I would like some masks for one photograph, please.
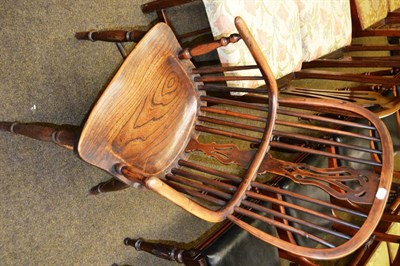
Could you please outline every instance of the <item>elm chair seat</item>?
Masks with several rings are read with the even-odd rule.
[[[151,30],[138,44],[120,68],[93,108],[83,128],[77,150],[82,159],[117,176],[125,182],[130,183],[152,176],[160,178],[174,162],[177,156],[182,153],[186,143],[193,132],[193,126],[200,103],[193,80],[186,74],[194,67],[189,60],[181,61],[177,56],[181,49],[174,36],[165,24],[159,24]],[[118,172],[120,167],[130,167],[136,174],[133,181],[126,178]]]
[[[145,35],[129,55],[93,108],[83,128],[76,146],[70,140],[66,145],[62,134],[43,129],[39,137],[31,132],[29,125],[6,122],[0,122],[0,129],[58,143],[75,149],[83,160],[108,172],[117,178],[112,180],[111,185],[122,188],[127,184],[152,190],[196,216],[210,222],[220,222],[227,219],[254,236],[281,249],[302,256],[325,260],[334,259],[350,254],[368,240],[377,225],[384,210],[391,184],[393,161],[393,152],[390,136],[384,124],[371,112],[357,105],[342,101],[296,98],[278,98],[277,83],[260,49],[241,18],[237,16],[235,23],[238,33],[209,44],[182,50],[171,29],[164,23],[157,24]],[[191,56],[201,55],[243,39],[257,65],[228,67],[212,66],[197,68],[188,60]],[[287,178],[300,185],[317,187],[337,199],[370,206],[367,214],[291,191],[276,187],[273,180]],[[336,233],[330,226],[320,226],[279,211],[287,207],[358,230],[354,235]],[[335,158],[350,163],[344,167],[319,167],[290,160],[303,154],[315,154],[320,161]],[[303,245],[271,235],[265,226],[286,231],[314,241],[317,245]],[[230,92],[250,92],[264,96],[263,103],[229,98]],[[261,81],[266,84],[258,89],[231,87],[229,81]],[[325,206],[331,210],[348,213],[344,218],[309,210],[309,204]],[[245,71],[256,68],[258,74],[240,75],[223,75],[228,72]],[[306,229],[299,229],[292,224],[300,224],[324,233],[316,235]],[[349,156],[335,153],[331,147],[352,151]],[[227,97],[209,96],[207,92],[220,92]],[[287,197],[299,199],[299,204],[286,201]],[[348,142],[340,142],[342,136],[350,137]],[[330,241],[330,237],[339,238],[339,244]],[[358,222],[348,221],[349,216],[357,218]],[[361,129],[359,133],[352,133],[352,128]],[[373,160],[377,154],[381,161]],[[370,142],[376,143],[371,149]]]
[[[262,144],[256,151],[255,157],[243,179],[237,187],[237,192],[227,204],[215,209],[210,209],[184,196],[161,179],[169,172],[176,170],[178,163],[188,158],[190,148],[195,142],[202,127],[195,123],[199,116],[205,113],[200,110],[205,99],[196,91],[201,83],[196,81],[197,74],[189,75],[194,72],[194,65],[188,60],[182,60],[177,57],[181,49],[172,32],[167,25],[160,23],[150,30],[137,45],[135,49],[127,58],[94,107],[83,129],[77,148],[79,154],[82,159],[117,176],[120,180],[130,184],[137,183],[157,192],[173,201],[177,204],[201,218],[214,222],[218,222],[224,220],[226,216],[240,201],[249,186],[250,182],[256,175],[256,171],[268,149],[277,108],[276,87],[272,86],[269,92],[269,106],[268,121],[265,126],[265,133],[260,140]],[[268,70],[262,70],[267,78]],[[264,60],[263,66],[268,67]]]

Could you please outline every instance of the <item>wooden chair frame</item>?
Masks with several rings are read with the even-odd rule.
[[[94,107],[81,133],[76,149],[82,159],[112,174],[117,178],[106,185],[107,189],[123,188],[127,185],[142,186],[154,191],[191,213],[207,221],[218,222],[227,219],[260,239],[297,255],[327,260],[338,258],[353,252],[365,242],[373,232],[385,207],[392,176],[393,154],[390,136],[382,122],[369,111],[354,104],[334,101],[298,98],[278,99],[278,86],[265,59],[243,20],[239,17],[234,21],[239,33],[209,44],[182,51],[169,28],[164,24],[158,24],[145,35],[125,61]],[[210,67],[196,68],[187,58],[210,52],[223,45],[239,41],[242,37],[254,58],[261,76],[220,76],[215,73],[246,70],[250,67]],[[371,205],[370,211],[374,215],[368,215],[343,207],[262,183],[256,180],[257,175],[266,173],[291,179],[297,183],[319,187],[336,198]],[[329,228],[316,227],[321,230],[346,241],[336,247],[326,239],[290,225],[288,221],[315,228],[312,223],[263,207],[258,202],[272,202],[281,208],[292,208],[331,221],[360,230],[353,236],[336,233]],[[340,168],[318,168],[277,159],[269,155],[269,148],[291,153],[310,153],[325,158],[335,158],[373,167],[381,167],[381,172],[377,174],[370,170],[357,170],[350,167]],[[213,91],[227,92],[238,91],[244,92],[249,89],[220,85],[234,80],[263,80],[268,86],[251,91],[265,96],[261,104],[207,96],[202,92]],[[240,216],[249,217],[312,240],[325,247],[300,246],[289,241],[272,236],[242,220]],[[284,197],[293,197],[315,205],[321,205],[360,217],[365,222],[360,226],[310,210],[306,207],[286,202]],[[140,90],[132,90],[132,86],[146,85],[144,76],[135,76],[140,80],[132,85],[128,82],[136,81],[130,74],[137,68],[143,67],[145,60],[161,64],[147,67],[145,71],[163,77],[157,72],[172,73],[171,82],[156,82],[157,87]],[[326,134],[338,134],[358,139],[380,142],[380,146],[374,149],[340,142],[320,136],[312,136],[301,132],[293,133],[274,128],[278,125]],[[191,162],[187,155],[192,152],[198,152],[215,159],[222,164],[237,164],[244,172],[234,174]],[[55,131],[42,128],[31,134],[24,133],[32,129],[31,125],[0,122],[0,129],[47,141],[56,137]],[[380,154],[382,162],[321,151],[323,145],[332,145],[369,154]],[[226,142],[216,143],[203,143],[197,138],[200,132],[224,138]],[[176,116],[185,125],[165,123],[173,112],[169,112],[169,104],[175,100],[184,101],[174,105]],[[350,133],[339,128],[348,127],[373,130],[377,137]],[[167,142],[172,155],[155,161],[161,165],[149,163],[156,158],[152,154],[160,154],[162,148]],[[161,127],[172,128],[168,135],[165,129],[160,139],[147,134]],[[364,120],[371,125],[329,117],[336,115]],[[233,139],[244,140],[251,149],[239,149],[237,145],[230,143]],[[357,183],[360,187],[355,190],[345,185],[343,180]],[[130,143],[144,143],[143,150],[131,148]],[[173,86],[180,76],[174,73],[183,73],[182,86]],[[301,120],[296,122],[277,119],[278,115]],[[323,113],[324,116],[304,113],[304,110]],[[159,48],[151,54],[148,49],[153,46]],[[250,110],[260,111],[262,115],[250,114]],[[148,145],[146,141],[158,143],[155,147]],[[220,130],[216,125],[232,128]],[[251,124],[243,124],[239,119],[244,119]],[[165,67],[160,59],[165,58],[167,63]],[[162,105],[164,98],[172,100]],[[271,219],[268,215],[276,216],[280,219]],[[217,114],[222,116],[208,116],[204,114]],[[218,104],[211,108],[207,103]],[[133,102],[141,107],[133,107]],[[177,145],[177,140],[185,145]],[[338,188],[347,191],[342,193]],[[160,106],[160,110],[152,106]]]

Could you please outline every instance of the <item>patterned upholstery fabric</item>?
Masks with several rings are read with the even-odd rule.
[[[294,0],[203,0],[205,6],[212,31],[215,38],[225,37],[237,32],[234,23],[234,18],[239,15],[244,19],[266,57],[275,77],[278,78],[301,68],[302,50],[298,11]],[[248,51],[243,41],[239,41],[235,46],[229,45],[218,50],[220,59],[223,64],[232,66],[241,65],[251,65],[255,63],[251,55]],[[238,82],[233,85],[245,87],[254,87],[264,84],[257,81],[252,82],[246,81],[246,83]]]
[[[361,26],[363,30],[369,27],[387,16],[388,9],[388,5],[387,1],[379,0],[354,0],[356,7]]]
[[[400,8],[400,0],[387,0],[388,2],[388,6],[390,12],[391,10],[391,12],[396,10]]]
[[[347,45],[351,44],[352,30],[350,6],[349,0],[325,0],[323,1],[297,0],[299,11],[300,22],[302,41],[302,45],[303,61],[311,61]]]

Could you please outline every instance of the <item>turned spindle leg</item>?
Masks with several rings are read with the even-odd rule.
[[[128,56],[121,42],[139,42],[146,33],[146,31],[132,30],[133,31],[115,30],[109,30],[107,31],[100,31],[78,32],[74,35],[78,40],[82,40],[99,41],[114,42],[118,49],[124,59]]]
[[[134,247],[138,251],[144,251],[148,253],[152,254],[160,258],[178,262],[179,263],[183,263],[186,265],[205,265],[205,260],[203,256],[199,255],[200,251],[193,249],[186,250],[184,249],[179,249],[171,245],[156,243],[145,242],[143,239],[135,239],[125,238],[124,243],[125,245]]]
[[[102,193],[111,192],[122,190],[127,188],[130,187],[129,185],[123,182],[116,178],[112,178],[104,182],[102,182],[97,185],[93,187],[89,190],[89,195],[97,195]]]
[[[107,31],[98,31],[80,32],[76,32],[75,37],[79,40],[102,41],[111,42],[139,42],[141,39],[146,33],[146,31],[132,30],[133,31],[115,30],[109,30]]]
[[[178,56],[181,59],[190,59],[195,56],[198,56],[206,54],[217,49],[218,48],[226,46],[231,43],[235,43],[241,40],[241,36],[238,34],[232,34],[228,37],[224,37],[217,40],[216,41],[204,44],[201,44],[191,48],[186,48],[181,51]]]
[[[79,128],[75,126],[59,126],[51,124],[35,123],[28,123],[8,122],[0,121],[0,131],[5,131],[10,132],[16,134],[23,135],[35,139],[43,141],[52,142],[70,150],[73,150],[79,136]]]

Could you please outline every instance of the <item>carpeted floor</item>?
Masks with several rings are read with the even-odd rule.
[[[123,245],[123,240],[126,236],[153,239],[167,239],[186,242],[194,240],[212,225],[196,218],[153,193],[131,189],[120,192],[91,197],[86,194],[91,186],[110,178],[108,174],[81,161],[72,153],[54,145],[3,133],[0,138],[0,189],[0,265],[110,265],[114,263],[136,265],[169,265],[174,264],[134,250]],[[37,1],[6,1],[0,5],[0,120],[28,122],[35,121],[80,125],[91,105],[123,60],[116,48],[112,43],[79,41],[74,38],[74,32],[93,29],[127,28],[148,29],[156,18],[155,14],[143,15],[139,6],[147,0],[97,1],[63,1],[59,0]],[[177,26],[195,25],[189,22],[202,15],[197,12],[185,14]]]

